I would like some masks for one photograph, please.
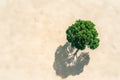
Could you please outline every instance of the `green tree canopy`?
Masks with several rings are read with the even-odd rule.
[[[95,24],[92,22],[88,20],[77,20],[75,23],[68,27],[67,31],[66,29],[67,38],[68,42],[70,42],[72,47],[74,47],[81,50],[84,50],[86,47],[87,46],[91,49],[96,49],[99,45],[99,40],[100,42],[99,38],[96,37],[98,37],[98,33],[96,29],[95,28]]]

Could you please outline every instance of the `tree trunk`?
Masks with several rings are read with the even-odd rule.
[[[75,53],[73,55],[75,56],[79,50],[78,48]]]

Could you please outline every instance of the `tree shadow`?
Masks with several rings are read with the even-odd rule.
[[[66,78],[71,75],[73,76],[78,75],[83,72],[84,66],[87,65],[88,65],[90,58],[88,52],[83,52],[85,53],[82,52],[76,59],[75,61],[73,58],[69,58],[70,55],[74,50],[75,49],[70,46],[70,43],[67,42],[64,46],[62,46],[60,45],[57,49],[55,53],[55,61],[53,65],[53,67],[56,72],[56,74],[62,78]],[[71,63],[75,65],[70,65]]]

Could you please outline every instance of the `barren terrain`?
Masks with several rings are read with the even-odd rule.
[[[61,79],[70,80],[120,80],[120,0],[0,0],[0,80],[63,80]],[[65,55],[65,51],[67,44],[66,36],[65,32],[69,25],[75,22],[77,19],[90,20],[96,24],[96,28],[99,34],[100,42],[100,46],[95,50],[90,50],[88,54],[85,54],[88,60],[81,61],[76,67],[71,68],[67,68],[62,64],[62,60],[66,59]],[[79,50],[79,55],[80,53],[82,58],[83,54]],[[63,65],[59,66],[58,62]],[[59,56],[63,54],[64,56]]]

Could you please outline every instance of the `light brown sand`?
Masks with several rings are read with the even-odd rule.
[[[74,76],[70,75],[66,78],[63,79],[68,80],[120,80],[120,0],[0,0],[0,80],[62,80],[61,76],[56,75],[56,71],[54,70],[53,65],[55,61],[55,53],[58,47],[61,45],[63,46],[66,42],[66,36],[65,32],[68,26],[75,22],[75,20],[80,19],[87,19],[93,21],[96,25],[97,31],[98,29],[100,40],[101,40],[100,45],[96,50],[92,51],[89,52],[90,61],[89,62],[87,66],[84,66],[84,71],[79,74]]]

